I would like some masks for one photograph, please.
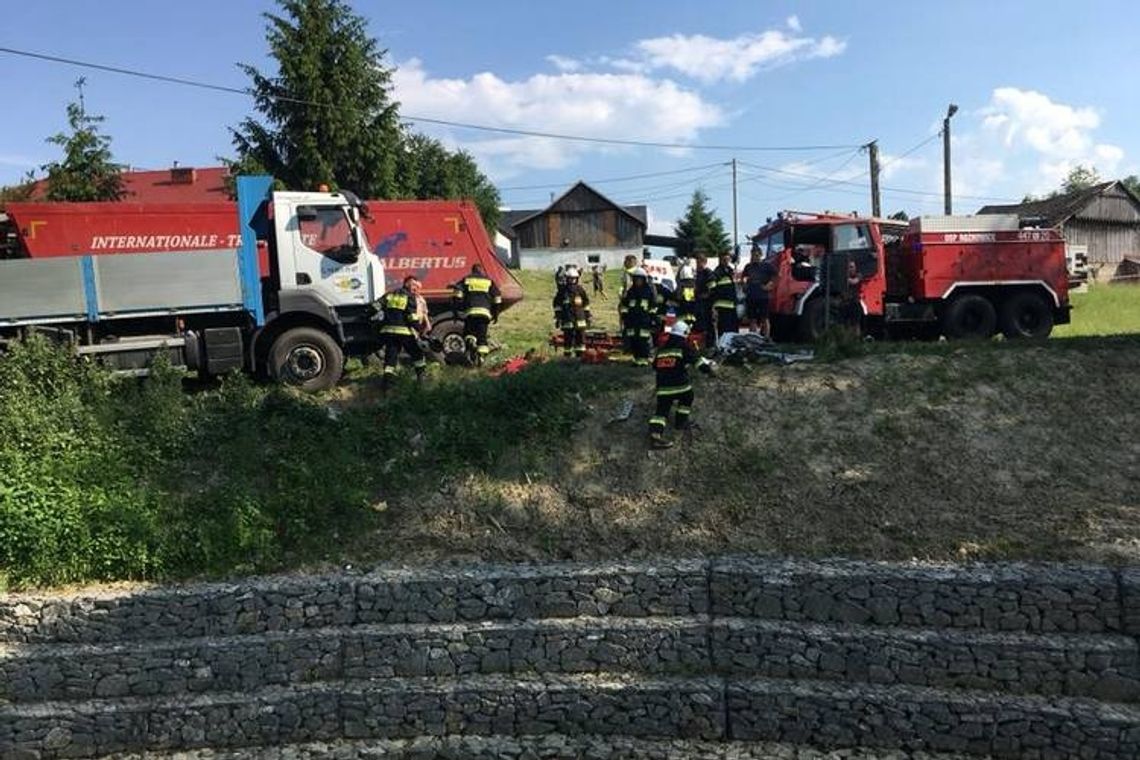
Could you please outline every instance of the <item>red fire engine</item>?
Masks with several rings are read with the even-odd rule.
[[[831,321],[853,315],[868,334],[887,337],[989,338],[1000,331],[1008,338],[1045,338],[1056,324],[1068,323],[1070,310],[1064,240],[1058,229],[1020,228],[1017,215],[926,217],[905,221],[788,211],[767,222],[752,239],[753,249],[762,252],[773,271],[770,311],[776,339],[818,340]]]

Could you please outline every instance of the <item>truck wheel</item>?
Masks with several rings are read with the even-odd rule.
[[[826,306],[825,299],[817,297],[809,301],[804,307],[797,324],[797,337],[801,343],[811,343],[821,339],[825,331],[826,319]]]
[[[344,364],[343,352],[335,340],[327,333],[316,328],[300,327],[285,331],[274,342],[270,352],[269,364],[273,377],[279,381],[297,387],[306,392],[315,392],[329,389],[336,385],[342,375]]]
[[[431,334],[433,340],[441,349],[433,352],[433,358],[441,363],[454,365],[468,363],[467,351],[464,339],[464,327],[462,322],[457,320],[449,320],[436,324],[433,328]]]
[[[1000,317],[1001,330],[1007,339],[1045,339],[1050,334],[1053,326],[1053,315],[1049,304],[1038,293],[1022,292],[1015,294],[1003,304]]]
[[[943,316],[943,331],[949,339],[989,339],[996,331],[997,316],[993,305],[986,297],[976,294],[966,294],[956,298],[950,303]]]

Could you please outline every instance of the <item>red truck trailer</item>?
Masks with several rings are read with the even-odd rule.
[[[170,251],[211,251],[236,249],[240,242],[236,204],[221,201],[189,203],[76,203],[16,202],[5,204],[9,219],[8,256],[28,258],[87,255],[107,255]],[[523,299],[522,288],[498,258],[475,205],[467,201],[367,201],[368,216],[360,220],[371,250],[382,262],[388,287],[396,287],[409,274],[422,280],[433,324],[432,336],[441,340],[446,352],[463,353],[462,323],[452,306],[450,285],[463,278],[477,262],[500,288],[505,308]],[[259,257],[263,277],[269,274],[268,259],[263,245]],[[326,230],[331,240],[339,235]]]
[[[1054,325],[1068,323],[1070,312],[1064,239],[1059,229],[1020,228],[1017,215],[922,217],[907,222],[824,213],[780,212],[751,238],[754,250],[760,250],[774,272],[769,312],[777,339],[818,340],[843,303],[854,308],[866,333],[883,337],[962,338],[990,338],[1000,330],[1008,339],[1048,337]],[[858,285],[848,285],[851,265],[857,274]]]

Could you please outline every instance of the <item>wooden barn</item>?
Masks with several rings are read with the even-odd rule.
[[[512,242],[512,263],[523,269],[555,270],[559,265],[574,264],[587,268],[600,264],[612,269],[621,265],[624,256],[631,254],[641,258],[647,222],[646,206],[620,206],[584,182],[579,181],[544,209],[505,211],[498,227]]]
[[[1067,245],[1085,248],[1092,277],[1104,281],[1127,278],[1140,267],[1140,199],[1119,180],[1095,185],[1085,189],[1042,200],[1010,205],[989,205],[979,209],[978,214],[1017,214],[1025,221],[1035,221],[1039,226],[1062,227]]]

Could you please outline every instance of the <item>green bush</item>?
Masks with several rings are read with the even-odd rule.
[[[538,457],[555,451],[581,415],[581,395],[622,376],[602,370],[586,372],[576,365],[540,365],[501,379],[455,372],[422,388],[402,387],[386,401],[331,413],[325,401],[275,387],[260,387],[241,376],[229,377],[215,389],[184,393],[181,373],[158,365],[147,380],[120,379],[37,338],[13,346],[0,362],[0,572],[13,586],[48,585],[94,580],[161,579],[274,569],[300,558],[336,555],[338,537],[374,528],[377,517],[368,505],[394,494],[436,485],[448,473],[494,467],[511,450]]]

